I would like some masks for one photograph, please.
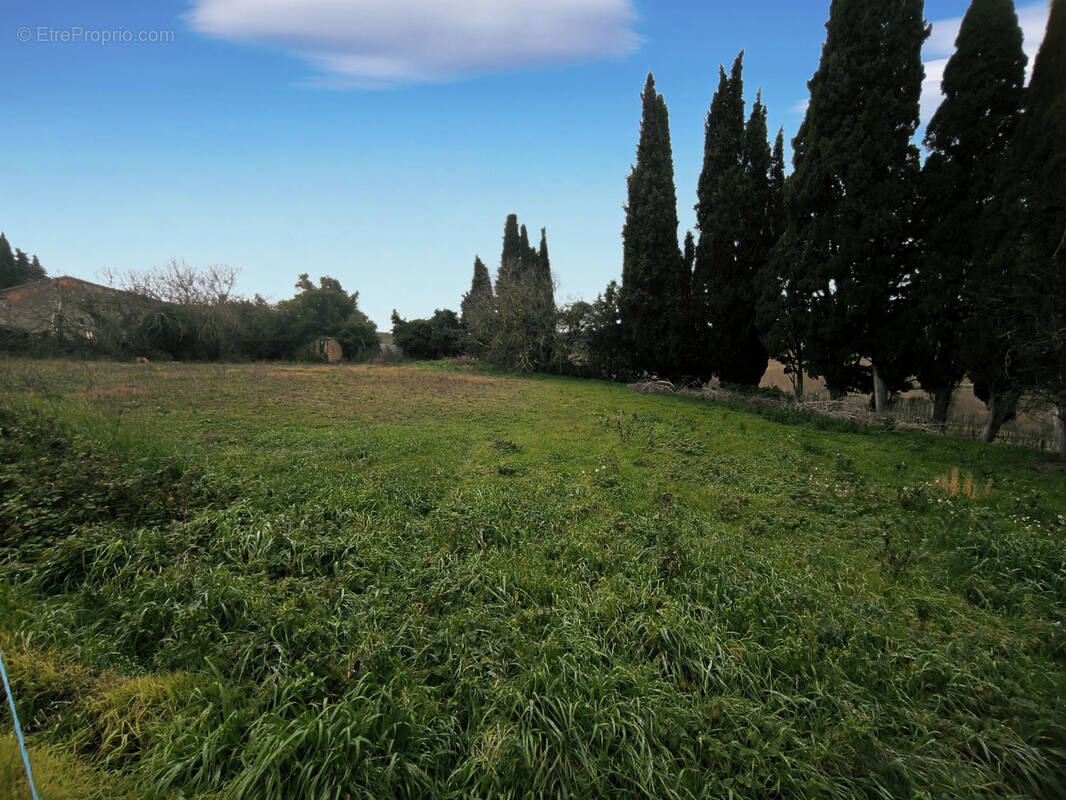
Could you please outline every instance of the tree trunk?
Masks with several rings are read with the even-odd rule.
[[[796,403],[802,402],[804,390],[804,381],[802,367],[793,375],[792,380],[793,387]]]
[[[1004,423],[1014,418],[1016,414],[1018,397],[1014,395],[1005,396],[992,392],[987,403],[988,417],[979,439],[982,442],[989,443],[994,441]]]
[[[946,424],[953,394],[953,387],[941,387],[928,391],[933,400],[933,410],[932,421],[937,425],[942,426]]]
[[[843,399],[846,393],[845,391],[839,388],[832,386],[827,386],[828,392],[829,392],[830,400],[835,401],[839,401]]]
[[[872,366],[874,410],[878,413],[885,413],[887,402],[885,383],[875,362]]]
[[[1055,407],[1053,414],[1054,426],[1054,448],[1056,453],[1066,455],[1066,405],[1059,405]]]

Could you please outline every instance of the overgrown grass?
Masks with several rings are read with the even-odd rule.
[[[1034,469],[1047,455],[1019,448],[827,424],[803,415],[774,418],[714,402],[634,394],[614,385],[556,379],[512,379],[459,365],[375,367],[75,365],[63,362],[6,362],[0,419],[0,640],[35,757],[66,781],[55,797],[264,798],[432,797],[1059,798],[1066,790],[1066,484],[1061,475]],[[0,793],[21,793],[9,741],[0,740]],[[952,474],[971,477],[973,492],[950,491]]]

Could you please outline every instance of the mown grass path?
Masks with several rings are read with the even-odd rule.
[[[1038,452],[910,433],[862,431],[811,417],[778,422],[739,408],[673,397],[638,395],[616,385],[548,378],[519,379],[442,366],[130,365],[10,361],[0,364],[0,637],[48,797],[265,798],[450,797],[1054,798],[1066,793],[1066,481]],[[10,741],[0,738],[0,793],[20,791]]]

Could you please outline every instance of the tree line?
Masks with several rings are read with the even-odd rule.
[[[756,385],[771,357],[783,362],[802,397],[804,373],[824,379],[832,396],[872,391],[877,409],[913,375],[933,397],[936,422],[946,421],[952,391],[968,375],[990,414],[982,439],[991,440],[1003,423],[1014,416],[1023,393],[1040,394],[1060,408],[1066,407],[1066,252],[1066,10],[1063,0],[1052,1],[1048,29],[1027,88],[1021,30],[1011,0],[974,0],[965,16],[943,79],[944,100],[926,129],[924,165],[914,144],[923,75],[921,47],[929,32],[920,0],[832,0],[820,65],[809,83],[810,101],[793,144],[793,172],[785,179],[782,134],[771,147],[759,96],[745,121],[740,54],[728,75],[723,68],[706,120],[704,162],[698,185],[697,230],[680,247],[667,107],[648,75],[636,162],[629,177],[622,280],[600,298],[614,297],[617,329],[613,343],[631,371]]]
[[[17,331],[0,331],[0,343],[8,350],[42,354],[73,354],[182,360],[264,360],[317,358],[314,343],[323,337],[336,338],[348,360],[363,360],[379,354],[379,340],[375,326],[358,307],[358,292],[348,293],[337,279],[323,275],[315,285],[306,273],[298,276],[295,296],[272,304],[257,294],[251,299],[233,293],[238,272],[222,264],[197,269],[176,258],[162,267],[118,273],[105,271],[104,280],[119,292],[91,291],[79,293],[71,304],[88,322],[74,326],[60,324],[50,304],[40,310],[51,318],[50,332],[33,336]]]
[[[157,302],[146,310],[133,305],[119,306],[135,316],[134,320],[113,319],[115,303],[97,313],[99,327],[114,334],[113,346],[125,352],[184,360],[264,360],[317,358],[312,345],[323,337],[336,338],[348,360],[363,360],[380,352],[376,327],[358,307],[358,292],[348,293],[337,279],[322,275],[316,285],[306,272],[298,276],[293,297],[272,304],[257,294],[251,299],[232,294],[236,273],[226,266],[214,266],[202,270],[192,269],[179,260],[172,260],[167,266],[142,273],[132,272],[121,278],[118,285]]]
[[[925,163],[915,143],[923,75],[921,48],[929,33],[921,0],[832,0],[819,67],[809,82],[810,100],[793,144],[792,171],[786,178],[783,130],[770,142],[765,104],[758,92],[747,114],[743,86],[743,51],[719,78],[705,122],[704,159],[697,186],[696,229],[680,241],[668,109],[650,73],[641,95],[642,116],[635,163],[628,178],[621,283],[612,281],[596,299],[555,309],[545,230],[538,250],[512,213],[507,219],[495,283],[479,257],[458,314],[440,309],[431,320],[393,320],[395,341],[417,357],[467,354],[513,370],[545,370],[618,379],[641,375],[757,386],[771,358],[781,361],[801,399],[805,374],[824,380],[833,399],[853,392],[872,393],[875,407],[883,411],[892,393],[910,388],[914,377],[933,400],[934,422],[946,422],[953,392],[967,375],[990,412],[981,438],[989,442],[1017,412],[1022,395],[1041,397],[1062,412],[1066,402],[1066,6],[1055,0],[1029,86],[1018,18],[1011,0],[972,0],[943,76],[944,99],[924,133]]]
[[[413,357],[438,358],[466,354],[507,369],[621,379],[642,375],[757,386],[771,357],[783,363],[800,399],[805,374],[824,380],[833,398],[857,391],[872,394],[878,410],[914,376],[934,400],[934,421],[946,422],[953,391],[967,375],[989,410],[984,441],[1016,414],[1023,395],[1039,397],[1056,407],[1061,425],[1066,397],[1066,0],[1052,0],[1047,32],[1027,87],[1021,33],[1012,0],[972,0],[943,76],[944,99],[925,131],[925,163],[915,143],[923,72],[920,49],[929,32],[921,0],[832,0],[820,63],[809,83],[810,101],[792,146],[792,173],[786,177],[783,130],[770,143],[765,106],[758,92],[748,111],[743,86],[743,52],[720,74],[705,122],[704,159],[697,186],[696,227],[680,241],[668,108],[650,73],[641,94],[642,115],[635,163],[628,177],[621,282],[612,281],[595,300],[556,307],[546,228],[535,245],[515,214],[507,215],[495,278],[478,256],[458,312],[440,308],[428,319],[392,317],[393,341]],[[124,288],[161,304],[111,326],[116,353],[143,350],[176,358],[300,358],[318,336],[336,337],[351,358],[378,352],[377,332],[337,280],[324,276],[317,286],[301,274],[294,298],[276,303],[232,297],[232,273],[191,270],[174,261],[164,269],[126,277]],[[0,277],[17,283],[44,276],[44,269],[0,236]]]

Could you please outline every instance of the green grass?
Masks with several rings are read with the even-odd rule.
[[[133,365],[8,361],[0,368],[0,639],[34,755],[64,774],[58,797],[258,798],[513,797],[958,798],[1063,797],[1066,781],[1066,479],[1034,467],[1050,458],[1035,451],[904,432],[868,430],[805,415],[630,392],[616,385],[559,379],[521,379],[449,366]],[[992,494],[972,500],[934,485],[955,468]],[[0,795],[21,793],[7,740],[0,740]]]

